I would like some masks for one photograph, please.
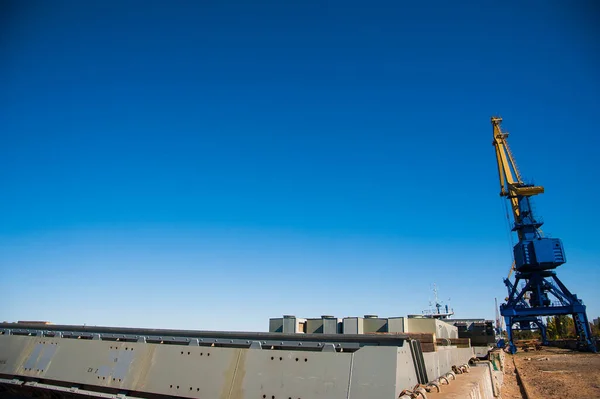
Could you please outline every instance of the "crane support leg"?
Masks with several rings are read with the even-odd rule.
[[[517,274],[516,279],[526,281],[525,286],[519,290],[509,281],[505,281],[509,294],[508,301],[500,306],[501,315],[505,317],[510,353],[516,353],[517,349],[513,341],[514,337],[513,330],[532,329],[534,324],[539,330],[542,336],[542,344],[547,345],[546,326],[540,316],[571,315],[573,318],[579,349],[588,351],[596,352],[596,347],[593,341],[586,313],[586,308],[582,301],[569,291],[553,272],[545,272],[535,273]],[[529,303],[522,300],[529,293]],[[550,295],[555,298],[555,301],[550,301]],[[519,328],[513,327],[519,324]],[[555,283],[551,282],[550,277]]]

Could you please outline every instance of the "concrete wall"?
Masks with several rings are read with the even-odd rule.
[[[499,397],[499,393],[497,394],[494,389],[494,383],[490,376],[489,367],[483,365],[480,367],[472,367],[469,373],[465,373],[458,375],[456,380],[451,380],[450,385],[443,385],[441,393],[431,395],[438,399],[494,399]]]

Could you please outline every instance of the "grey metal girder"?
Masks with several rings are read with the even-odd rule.
[[[47,390],[62,396],[69,394],[108,398],[147,397],[174,397],[212,399],[279,399],[338,398],[342,399],[385,398],[395,399],[403,389],[410,388],[418,382],[412,353],[403,336],[342,335],[245,333],[99,328],[82,328],[78,326],[47,326],[31,328],[21,325],[0,325],[0,386],[12,388]],[[431,370],[431,375],[467,357],[467,352],[459,358],[445,357],[443,362],[436,358],[436,371]]]

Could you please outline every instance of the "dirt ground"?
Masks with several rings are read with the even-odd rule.
[[[512,356],[508,355],[505,357],[504,374],[504,378],[501,390],[501,399],[521,399],[526,397],[521,388],[518,382]]]
[[[518,382],[517,375],[514,370],[513,359],[529,399],[546,399],[572,397],[580,399],[600,399],[600,354],[584,353],[563,349],[546,347],[540,350],[527,352],[519,351],[515,356],[507,355],[505,359],[505,372],[502,390],[502,399],[518,399],[527,398]]]

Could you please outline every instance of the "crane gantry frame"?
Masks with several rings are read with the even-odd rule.
[[[536,218],[532,209],[530,197],[544,193],[544,187],[525,183],[523,180],[507,141],[508,133],[501,130],[502,117],[492,116],[491,121],[493,128],[493,144],[495,148],[501,191],[500,195],[507,198],[511,206],[514,225],[512,229],[518,236],[518,243],[513,247],[515,283],[510,281],[510,275],[503,280],[509,292],[506,302],[500,306],[500,313],[505,319],[511,354],[517,351],[513,341],[513,329],[528,329],[539,328],[543,343],[547,345],[546,328],[541,316],[564,315],[571,315],[574,321],[579,347],[584,350],[597,351],[591,339],[591,333],[584,304],[576,295],[571,293],[559,279],[553,270],[567,261],[561,239],[545,237],[541,229],[543,222]],[[519,289],[518,285],[520,281],[525,282],[525,286]]]

